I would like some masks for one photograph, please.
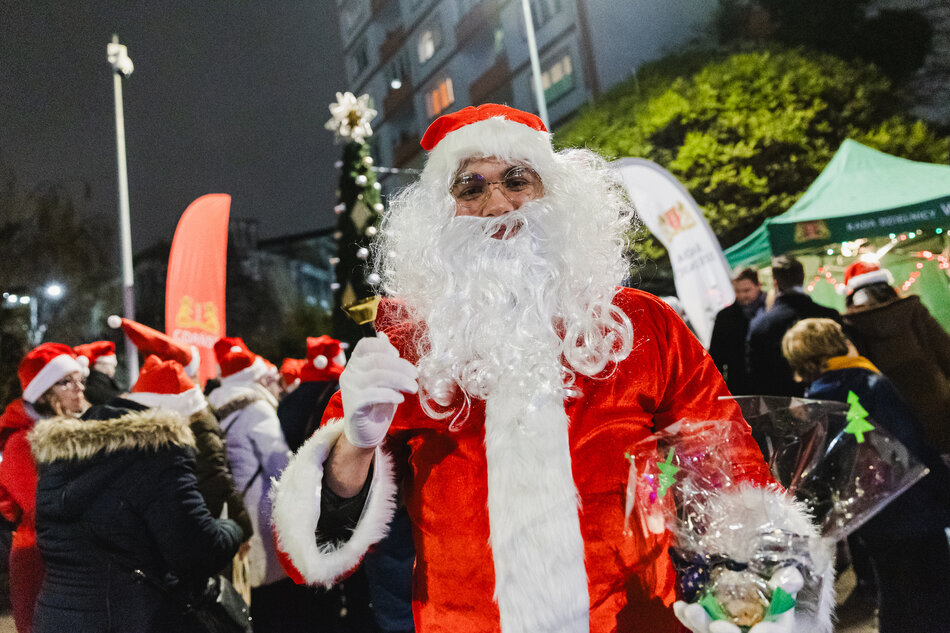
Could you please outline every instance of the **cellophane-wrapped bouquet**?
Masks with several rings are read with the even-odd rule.
[[[630,463],[625,531],[629,538],[652,541],[668,530],[674,544],[669,551],[677,572],[679,600],[700,604],[712,620],[727,620],[744,632],[759,622],[775,621],[795,606],[814,613],[831,607],[819,604],[832,595],[828,585],[833,578],[832,545],[865,522],[885,505],[928,472],[897,440],[875,425],[856,401],[852,404],[757,396],[737,399],[777,485],[761,488],[744,484],[729,457],[731,444],[748,441],[748,430],[741,423],[717,421],[679,422],[635,445],[626,453]],[[775,579],[797,574],[802,574],[801,590],[785,591]]]

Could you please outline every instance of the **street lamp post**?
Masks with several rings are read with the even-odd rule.
[[[543,88],[539,58],[530,4],[530,0],[522,0],[522,5],[525,23],[527,40],[532,71],[533,83],[538,110],[538,114],[547,129],[550,129],[545,97]]]
[[[122,95],[122,79],[132,74],[134,66],[128,55],[126,46],[119,44],[118,35],[113,35],[113,39],[107,46],[108,61],[112,65],[115,105],[116,137],[118,176],[119,215],[123,285],[124,314],[127,319],[134,320],[134,283],[130,223],[123,102]],[[126,356],[130,382],[133,380],[138,368],[137,349],[126,336]]]

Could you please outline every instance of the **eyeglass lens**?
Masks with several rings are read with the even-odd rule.
[[[451,189],[452,195],[457,199],[464,202],[471,202],[479,200],[488,195],[491,185],[502,184],[506,193],[519,195],[536,194],[540,186],[540,177],[530,168],[523,166],[514,166],[505,173],[503,179],[499,181],[488,181],[482,174],[472,173],[462,174],[455,182]]]

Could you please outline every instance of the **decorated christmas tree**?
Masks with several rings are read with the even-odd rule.
[[[372,134],[370,122],[378,112],[369,107],[369,96],[365,94],[357,98],[351,92],[337,93],[337,101],[329,106],[332,116],[324,127],[335,132],[337,143],[344,143],[335,211],[339,217],[334,237],[336,244],[336,256],[331,259],[331,264],[335,265],[336,281],[330,286],[334,289],[333,336],[352,345],[362,336],[358,325],[348,317],[342,308],[376,293],[374,286],[379,281],[372,272],[370,247],[383,209],[379,185],[376,178],[367,140]]]

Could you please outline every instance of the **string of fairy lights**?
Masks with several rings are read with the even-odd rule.
[[[920,260],[915,263],[914,269],[900,285],[901,290],[905,292],[909,290],[921,276],[921,272],[928,263],[935,263],[938,270],[945,271],[950,276],[950,257],[945,253],[935,253],[929,250],[920,250],[909,254]],[[921,230],[888,234],[889,242],[875,252],[863,255],[878,262],[888,252],[895,247],[913,240],[929,237],[933,235],[942,235],[946,230],[942,228],[936,228],[933,234],[926,234]],[[807,292],[813,292],[818,284],[822,282],[832,285],[839,294],[844,294],[846,287],[843,281],[839,279],[836,273],[843,273],[843,268],[822,265],[817,270],[815,275],[806,286]],[[832,248],[826,249],[826,255],[831,256],[839,254],[844,257],[853,257],[859,253],[861,247],[868,242],[864,238],[854,241],[842,242],[839,250]]]

